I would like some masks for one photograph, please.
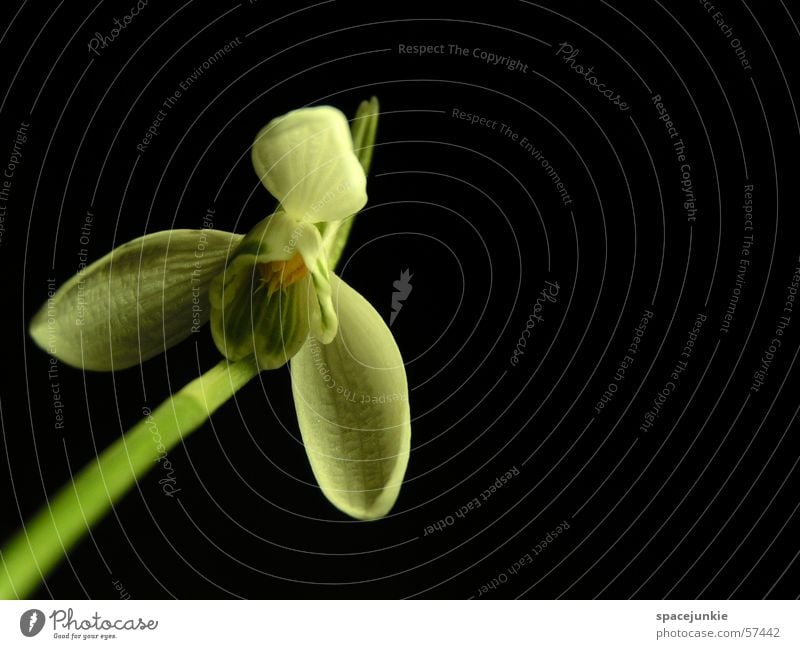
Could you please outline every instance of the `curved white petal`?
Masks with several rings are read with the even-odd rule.
[[[273,120],[258,133],[252,148],[252,161],[257,174],[267,188],[281,203],[283,209],[295,218],[311,222],[333,221],[343,219],[358,212],[366,203],[366,176],[353,150],[353,143],[347,120],[341,112],[329,105],[296,110]]]
[[[358,293],[335,275],[331,274],[333,297],[339,321],[338,333],[330,344],[325,345],[313,338],[291,359],[292,385],[299,426],[313,472],[324,494],[337,508],[358,519],[372,519],[384,516],[393,506],[398,496],[409,458],[411,432],[407,382],[402,358],[391,332],[375,309]]]
[[[223,270],[228,257],[242,239],[241,235],[214,230],[170,230],[147,235],[125,243],[68,280],[42,307],[31,321],[30,334],[38,345],[63,362],[89,370],[119,370],[138,364],[163,352],[187,337],[209,319],[208,287],[213,277]]]

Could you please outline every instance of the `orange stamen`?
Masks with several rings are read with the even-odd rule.
[[[279,261],[267,262],[260,265],[262,283],[266,286],[269,296],[281,289],[284,289],[302,279],[308,274],[308,270],[304,263],[302,256],[298,252],[294,256],[287,261]]]

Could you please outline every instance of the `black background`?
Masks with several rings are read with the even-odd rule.
[[[132,598],[661,597],[797,597],[797,361],[800,313],[794,314],[760,392],[749,389],[774,332],[799,255],[795,157],[800,138],[796,101],[800,8],[795,1],[720,0],[719,6],[753,67],[746,71],[711,14],[697,1],[489,3],[470,9],[462,3],[284,5],[262,1],[252,3],[151,3],[97,56],[86,49],[95,32],[108,33],[134,2],[53,8],[44,1],[4,7],[0,164],[10,157],[19,123],[30,124],[11,190],[0,243],[3,284],[2,468],[0,538],[7,538],[76,471],[173,391],[218,361],[208,329],[141,367],[107,376],[58,365],[66,426],[55,429],[48,357],[25,336],[26,323],[46,298],[48,277],[61,283],[76,272],[82,246],[94,260],[133,236],[175,227],[201,227],[207,208],[214,207],[216,228],[245,232],[275,206],[251,169],[248,148],[256,132],[273,117],[303,105],[332,104],[351,116],[360,100],[378,95],[382,111],[365,211],[359,216],[339,271],[389,320],[393,281],[410,268],[414,288],[392,328],[407,364],[413,422],[412,458],[398,504],[384,521],[362,523],[338,514],[317,489],[298,436],[287,368],[263,374],[170,455],[180,492],[172,499],[162,493],[157,465],[50,576],[36,597],[117,598],[116,580]],[[719,330],[736,280],[744,231],[741,205],[745,183],[754,184],[754,244],[730,332]],[[651,98],[660,93],[686,147],[698,213],[691,224],[683,206],[680,165]],[[453,116],[454,108],[504,123],[543,152],[568,189],[573,204],[564,206],[544,168],[516,140]],[[708,317],[686,368],[651,429],[640,431],[643,416],[668,380],[699,312]],[[135,149],[164,102],[213,52],[238,37],[241,42],[182,93],[144,154]],[[633,364],[610,403],[597,415],[595,405],[610,383],[645,309],[654,313]],[[631,105],[620,112],[556,55],[562,41],[581,49],[576,58]],[[549,279],[561,286],[515,367],[509,362],[541,289]],[[520,473],[463,519],[454,514],[514,466]],[[565,521],[568,528],[515,574],[508,569]],[[519,59],[528,69],[512,71],[472,56],[478,50]],[[399,45],[444,45],[446,54],[404,55]],[[88,247],[79,242],[87,209],[94,215]],[[468,56],[449,55],[450,43],[471,49]],[[426,535],[426,529],[449,516],[453,523]]]

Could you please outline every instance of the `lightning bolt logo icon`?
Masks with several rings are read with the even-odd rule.
[[[403,302],[407,299],[413,289],[410,280],[413,276],[408,268],[401,272],[399,279],[393,282],[394,291],[392,297],[390,320],[389,324],[392,326],[396,318],[403,306]]]
[[[20,630],[24,636],[29,637],[37,635],[42,629],[45,623],[44,614],[41,610],[35,609],[29,609],[20,615]]]

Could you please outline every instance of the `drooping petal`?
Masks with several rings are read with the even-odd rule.
[[[339,321],[338,333],[330,344],[324,345],[312,337],[291,361],[293,392],[299,426],[313,472],[324,494],[338,508],[356,519],[375,519],[386,515],[397,499],[409,458],[411,432],[407,381],[402,357],[391,332],[375,309],[358,293],[335,275],[331,274],[334,301]]]
[[[223,269],[228,256],[242,239],[241,235],[215,230],[171,230],[143,236],[122,245],[71,278],[45,303],[31,321],[30,335],[39,346],[63,362],[89,370],[119,370],[138,364],[163,352],[198,330],[209,319],[208,288],[211,279]]]
[[[365,173],[353,150],[353,142],[347,120],[341,112],[329,106],[298,109],[273,120],[258,133],[252,148],[252,161],[257,174],[269,191],[281,202],[282,208],[296,219],[313,223],[343,219],[359,211],[367,202]]]
[[[255,354],[261,370],[274,369],[285,364],[304,344],[310,331],[329,342],[336,333],[337,322],[330,294],[329,273],[319,230],[309,223],[295,220],[283,211],[279,211],[262,221],[246,235],[227,267],[213,280],[210,289],[212,335],[220,352],[233,361]]]

